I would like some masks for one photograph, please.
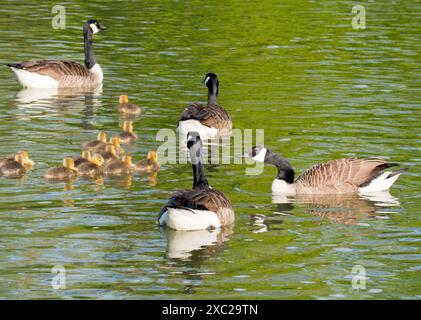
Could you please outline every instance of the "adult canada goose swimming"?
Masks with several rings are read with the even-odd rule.
[[[139,161],[135,164],[136,170],[142,172],[146,173],[155,172],[159,170],[160,169],[160,165],[158,161],[158,156],[156,151],[149,151],[146,159],[143,159]]]
[[[77,167],[79,176],[92,177],[96,177],[100,176],[103,172],[102,166],[104,162],[104,160],[102,156],[98,154],[95,154],[90,161],[82,163]]]
[[[208,139],[213,138],[219,135],[225,135],[230,133],[232,128],[232,122],[226,110],[221,107],[217,102],[217,98],[219,90],[219,81],[216,74],[212,73],[208,73],[205,77],[204,82],[208,89],[208,104],[204,105],[197,103],[192,104],[184,109],[178,122],[178,131],[180,135],[185,137],[189,131],[197,131],[203,139]]]
[[[124,121],[123,124],[123,133],[119,134],[120,142],[122,144],[129,144],[134,142],[137,140],[138,136],[137,134],[133,132],[133,126],[132,121]]]
[[[134,104],[130,103],[129,102],[128,95],[120,95],[119,100],[119,105],[118,110],[121,114],[122,113],[133,115],[138,115],[142,112],[141,111],[140,107]]]
[[[54,180],[65,180],[76,177],[78,174],[78,170],[74,165],[74,161],[71,157],[67,157],[63,159],[63,166],[54,167],[50,168],[45,172],[44,177],[44,178]]]
[[[83,145],[83,150],[92,151],[96,148],[100,147],[101,146],[105,147],[107,140],[107,136],[105,132],[102,131],[98,133],[97,138],[98,139],[89,142]]]
[[[389,163],[384,160],[377,158],[367,158],[363,159],[351,158],[346,158],[334,160],[313,166],[306,170],[298,177],[294,180],[294,171],[287,160],[283,158],[269,149],[261,146],[254,146],[248,155],[256,161],[268,163],[274,165],[278,170],[278,174],[272,184],[272,192],[286,194],[332,194],[355,193],[362,193],[382,191],[388,190],[398,178],[407,168],[400,169],[395,171],[383,171],[388,168],[399,164]]]
[[[88,20],[83,27],[84,43],[85,65],[70,61],[50,60],[33,61],[11,64],[7,64],[15,73],[19,82],[23,87],[36,88],[65,88],[88,87],[95,87],[103,82],[103,74],[100,66],[96,61],[93,51],[93,35],[104,28],[97,20]]]
[[[194,180],[193,181],[193,189],[181,190],[176,192],[168,201],[159,213],[158,222],[160,226],[166,226],[175,230],[195,230],[214,229],[223,226],[227,226],[233,223],[235,218],[233,209],[227,197],[221,192],[210,187],[206,178],[202,162],[202,142],[198,132],[189,132],[187,136],[187,146],[189,150],[193,171]]]
[[[91,152],[87,150],[83,150],[81,155],[82,156],[73,161],[76,168],[77,167],[84,163],[91,161],[92,157]]]
[[[107,175],[112,176],[130,175],[135,173],[135,166],[133,165],[131,156],[126,155],[121,159],[123,160],[118,160],[112,161],[107,164],[104,169],[104,173]]]
[[[17,177],[21,176],[27,172],[27,170],[25,167],[25,158],[23,154],[16,154],[13,161],[7,161],[0,169],[1,174],[7,177]]]

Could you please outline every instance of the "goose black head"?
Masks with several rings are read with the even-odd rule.
[[[201,144],[201,139],[199,133],[195,131],[189,131],[187,135],[187,147],[190,149],[194,146],[192,145]]]
[[[259,145],[252,147],[248,154],[244,155],[258,162],[265,162],[267,157],[268,150],[266,147]]]
[[[201,161],[201,157],[202,143],[199,133],[194,131],[192,131],[187,134],[187,146],[189,150],[190,154],[190,157],[193,164],[196,164]]]
[[[90,30],[92,33],[93,34],[97,33],[102,30],[103,30],[107,29],[96,20],[88,20],[85,24],[86,29]]]
[[[216,95],[218,95],[219,81],[216,74],[212,73],[207,73],[203,81],[204,84],[208,87],[209,93]]]

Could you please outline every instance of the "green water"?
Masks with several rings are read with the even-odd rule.
[[[354,30],[351,26],[353,1],[213,1],[147,1],[116,4],[100,1],[65,1],[67,24],[66,30],[52,30],[51,23],[53,3],[0,1],[0,63],[52,58],[83,61],[81,24],[89,18],[96,18],[109,29],[95,37],[95,53],[105,75],[103,92],[49,96],[42,92],[23,93],[12,72],[4,66],[0,73],[0,121],[1,155],[27,148],[36,163],[36,168],[21,180],[0,178],[0,299],[58,298],[131,299],[263,298],[268,299],[417,299],[421,297],[420,272],[421,268],[420,171],[420,102],[421,3],[417,1],[378,1],[365,3],[367,14],[367,30]],[[220,79],[220,103],[230,112],[235,128],[265,129],[265,145],[287,157],[298,173],[315,163],[346,156],[381,156],[410,168],[395,184],[388,198],[299,199],[280,204],[272,203],[270,187],[277,170],[268,166],[260,176],[245,176],[245,164],[213,165],[207,168],[208,181],[230,198],[236,213],[235,227],[220,233],[161,233],[156,226],[157,213],[173,191],[192,186],[190,166],[164,164],[156,178],[143,175],[134,176],[131,182],[106,179],[104,183],[78,179],[72,185],[47,183],[42,176],[47,167],[59,164],[64,156],[79,154],[81,143],[93,139],[99,129],[114,134],[120,132],[116,101],[119,94],[126,93],[142,107],[142,116],[133,123],[140,140],[128,150],[137,160],[160,145],[154,138],[160,128],[175,129],[178,115],[189,102],[206,100],[206,90],[200,81],[209,70],[217,73]],[[66,270],[66,289],[53,290],[51,268],[62,264]],[[367,277],[365,289],[352,289],[352,268],[357,265],[364,266]]]

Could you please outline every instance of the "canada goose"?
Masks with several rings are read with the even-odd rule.
[[[83,145],[83,150],[86,150],[91,151],[102,146],[105,148],[106,143],[107,141],[107,137],[106,133],[101,131],[101,132],[98,133],[97,138],[98,139],[89,142]]]
[[[210,187],[206,178],[202,162],[202,142],[200,136],[197,132],[189,132],[187,136],[187,146],[189,150],[193,171],[194,180],[193,181],[193,189],[180,190],[173,194],[173,195],[159,213],[158,222],[160,226],[166,226],[171,229],[180,230],[195,230],[214,229],[223,226],[231,225],[234,221],[234,212],[229,200],[223,193]]]
[[[120,95],[119,100],[119,105],[118,110],[121,114],[122,113],[133,115],[138,115],[142,112],[141,111],[140,107],[134,104],[130,103],[129,104],[128,96],[126,95]]]
[[[99,151],[98,154],[99,154],[103,157],[104,161],[104,164],[107,164],[112,161],[117,160],[118,160],[118,158],[116,154],[116,150],[114,145],[110,144],[112,145],[106,145],[105,150]]]
[[[123,160],[118,160],[112,161],[106,165],[104,169],[104,173],[107,175],[113,176],[128,175],[135,173],[135,166],[133,165],[131,156],[126,155],[121,159]]]
[[[261,146],[254,146],[248,155],[256,161],[268,163],[274,165],[278,170],[278,174],[272,184],[272,192],[286,194],[325,194],[362,193],[388,190],[406,168],[389,172],[383,170],[399,164],[390,163],[378,158],[367,158],[363,159],[351,158],[346,158],[334,160],[313,166],[306,170],[298,177],[294,180],[294,171],[287,160],[283,158],[269,149]]]
[[[178,129],[177,129],[181,136],[186,136],[188,132],[195,131],[199,133],[203,139],[208,139],[216,137],[218,135],[224,135],[229,134],[232,128],[232,122],[226,110],[216,103],[219,90],[219,81],[216,74],[212,73],[207,73],[203,82],[208,87],[208,104],[204,105],[197,103],[192,104],[184,109],[178,122]]]
[[[23,154],[16,154],[13,161],[7,161],[0,169],[2,175],[9,177],[16,177],[21,176],[27,172],[27,170],[25,167],[25,158]]]
[[[0,168],[6,164],[6,163],[16,161],[15,159],[16,155],[22,155],[24,160],[24,166],[26,170],[30,170],[34,165],[34,162],[29,158],[29,154],[27,151],[23,150],[22,150],[17,153],[17,154],[5,157],[0,159]]]
[[[104,161],[103,157],[101,155],[95,154],[90,161],[80,164],[78,168],[77,167],[79,176],[92,177],[97,177],[101,175],[103,171],[102,168]]]
[[[44,176],[46,179],[59,180],[64,180],[76,177],[78,173],[78,169],[74,166],[74,161],[71,157],[66,157],[63,161],[63,166],[54,167],[50,168],[45,172]]]
[[[132,121],[124,121],[123,124],[123,133],[119,134],[120,142],[122,144],[129,144],[134,142],[137,140],[138,136],[133,132],[133,128]]]
[[[91,152],[87,150],[83,150],[81,155],[82,156],[73,161],[75,162],[74,163],[75,167],[79,167],[82,163],[90,162],[92,158]]]
[[[160,169],[160,165],[158,161],[158,156],[156,151],[149,151],[147,155],[147,158],[139,161],[135,164],[135,165],[137,171],[148,173],[146,172],[154,172],[159,170]]]
[[[50,60],[33,61],[13,64],[7,64],[15,73],[19,82],[23,87],[44,88],[64,88],[87,87],[94,87],[103,82],[103,74],[100,66],[96,61],[93,51],[93,34],[94,34],[104,29],[97,20],[89,20],[83,25],[84,44],[85,62],[84,66],[78,63],[70,61]]]

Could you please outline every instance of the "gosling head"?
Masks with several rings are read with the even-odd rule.
[[[29,158],[29,154],[26,150],[22,150],[17,153],[18,154],[19,154],[23,156],[24,160],[26,166],[32,167],[34,164],[34,162]]]
[[[83,159],[90,161],[92,159],[91,152],[87,150],[83,151],[82,150],[82,155],[81,155]]]
[[[63,165],[64,167],[69,169],[73,170],[77,169],[75,167],[73,158],[67,157],[66,156],[63,160]]]
[[[155,163],[158,163],[158,156],[156,151],[149,151],[147,155],[147,159]]]
[[[18,154],[20,153],[16,154],[14,157],[14,160],[23,166],[24,166],[25,162],[25,156],[22,154]]]
[[[105,149],[105,151],[110,153],[114,155],[115,157],[116,155],[116,149],[114,145],[112,143],[111,145],[107,145]]]
[[[132,121],[124,121],[123,124],[123,130],[124,132],[133,133],[133,126]]]
[[[125,95],[120,95],[119,99],[119,103],[122,104],[128,103],[129,99],[128,101],[128,95],[124,94]]]
[[[100,154],[99,156],[98,154],[94,156],[91,161],[92,163],[98,166],[102,166],[104,163],[104,159]]]
[[[113,137],[110,139],[110,143],[117,149],[120,147],[121,143],[121,142],[120,138],[116,136],[117,137]]]
[[[107,136],[105,132],[101,131],[102,132],[99,132],[97,136],[97,140],[101,142],[106,143],[107,139]]]
[[[122,158],[122,161],[126,164],[130,166],[133,166],[132,160],[132,156],[126,155]]]

